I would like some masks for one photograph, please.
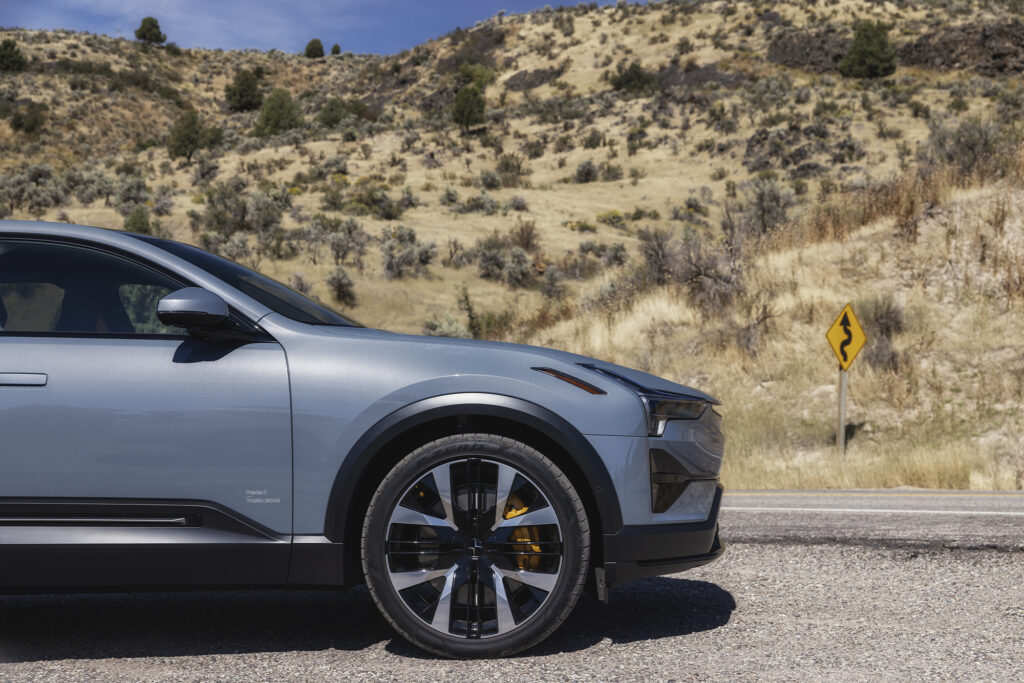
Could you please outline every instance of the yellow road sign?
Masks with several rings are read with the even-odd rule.
[[[849,302],[841,312],[826,334],[827,339],[844,371],[848,369],[866,342],[866,336]]]

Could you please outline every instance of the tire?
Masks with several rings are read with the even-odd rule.
[[[571,612],[581,594],[589,565],[591,532],[582,502],[566,476],[545,455],[513,439],[489,434],[463,434],[433,441],[404,457],[378,486],[367,511],[362,532],[362,565],[371,596],[387,621],[408,641],[430,652],[453,658],[502,657],[527,649],[551,635]]]

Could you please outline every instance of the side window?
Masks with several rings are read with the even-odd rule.
[[[156,315],[157,302],[164,296],[184,286],[168,277],[122,257],[79,246],[41,242],[0,240],[0,333],[47,333],[164,334],[179,335],[182,331],[162,325]]]

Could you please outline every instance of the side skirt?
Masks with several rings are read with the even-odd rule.
[[[0,499],[0,592],[20,592],[42,590],[108,590],[162,587],[221,587],[283,585],[287,584],[292,537],[278,535],[213,503],[201,501],[174,501],[11,499]]]

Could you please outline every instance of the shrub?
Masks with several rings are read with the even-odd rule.
[[[251,111],[259,108],[262,102],[262,95],[259,90],[259,82],[256,76],[251,70],[241,69],[235,73],[233,81],[225,86],[225,97],[230,110],[238,112]]]
[[[591,160],[587,160],[579,164],[574,175],[574,181],[577,183],[588,183],[598,180],[599,174],[599,169]]]
[[[615,75],[611,77],[610,82],[613,89],[634,94],[640,94],[649,92],[657,86],[658,78],[656,74],[644,70],[638,61],[634,61],[627,68],[620,64]]]
[[[893,336],[904,331],[904,316],[903,309],[895,301],[891,293],[856,302],[857,310],[860,310],[868,340],[865,352],[865,358],[872,367],[882,370],[898,371],[902,358],[892,345]]]
[[[27,134],[33,134],[39,131],[45,123],[46,119],[46,114],[48,110],[44,103],[30,102],[27,106],[17,109],[11,118],[10,124],[13,130],[23,132]]]
[[[455,97],[451,110],[452,121],[461,128],[464,133],[474,126],[485,123],[485,103],[481,91],[474,85],[469,85],[462,88]]]
[[[140,27],[135,30],[135,37],[147,45],[151,45],[163,43],[166,39],[166,35],[162,33],[157,19],[153,17],[144,17],[141,22]]]
[[[471,334],[466,326],[449,314],[445,314],[443,321],[436,316],[432,316],[424,322],[423,335],[430,336],[456,338],[471,338]]]
[[[640,253],[644,260],[646,271],[651,280],[654,284],[661,285],[667,283],[672,277],[678,253],[678,246],[673,239],[672,232],[659,228],[642,228],[637,232],[640,240]]]
[[[853,40],[848,51],[838,65],[839,71],[843,76],[859,78],[878,78],[890,75],[896,70],[895,49],[888,37],[889,26],[882,22],[861,21],[857,23]]]
[[[9,73],[18,72],[24,70],[27,64],[26,59],[17,46],[16,42],[12,39],[4,39],[0,44],[0,73]]]
[[[507,257],[504,261],[500,280],[513,289],[525,286],[532,281],[534,274],[529,256],[523,248],[516,246],[510,249]]]
[[[492,190],[500,188],[502,184],[500,176],[495,171],[485,170],[480,173],[479,180],[480,184],[483,188]]]
[[[597,215],[596,220],[601,223],[617,228],[626,228],[626,223],[625,216],[619,211],[615,210],[611,210]]]
[[[330,52],[331,55],[338,55],[341,53],[341,49],[339,44],[336,43],[332,45]]]
[[[144,206],[138,206],[124,218],[124,231],[145,235],[149,235],[151,230],[150,222],[147,210]]]
[[[568,289],[564,281],[566,276],[560,269],[555,266],[549,266],[544,273],[544,281],[541,288],[541,292],[544,297],[554,300],[561,300],[567,295]]]
[[[326,231],[328,234],[327,243],[334,259],[335,265],[343,263],[351,256],[354,264],[361,270],[362,266],[362,259],[366,251],[370,236],[354,218],[349,218],[343,221],[339,219],[328,219],[324,217]],[[316,214],[314,220],[323,214]]]
[[[587,136],[584,137],[582,144],[585,149],[592,149],[600,147],[604,142],[604,137],[602,133],[596,129],[591,128]]]
[[[324,105],[316,117],[316,121],[326,128],[333,128],[341,122],[347,113],[343,103],[338,98],[329,98]]]
[[[125,217],[133,212],[137,207],[146,203],[149,199],[149,192],[142,177],[132,174],[125,174],[120,176],[115,196],[115,201],[118,212]]]
[[[1009,170],[1020,134],[1011,123],[1005,127],[994,121],[984,121],[976,117],[969,117],[952,128],[939,121],[931,122],[929,138],[921,153],[922,160],[930,165],[947,164],[954,166],[962,177],[977,173],[984,175],[997,176],[1004,174]]]
[[[746,202],[744,216],[747,226],[757,234],[762,235],[769,233],[784,223],[787,219],[787,211],[794,203],[792,192],[786,190],[773,180],[765,178],[759,178],[745,184],[744,191],[746,195]]]
[[[310,40],[305,49],[304,54],[306,58],[320,58],[324,56],[324,50],[322,42],[319,39],[315,38]]]
[[[343,268],[337,267],[330,273],[326,279],[326,283],[334,299],[343,305],[348,306],[355,306],[357,301],[354,289],[354,284],[351,278]]]
[[[436,247],[433,242],[424,244],[418,241],[413,229],[403,226],[398,226],[391,228],[383,228],[381,236],[381,244],[382,260],[386,277],[390,279],[400,278],[408,274],[418,275],[424,272],[436,255]]]
[[[253,133],[259,137],[266,137],[299,127],[303,123],[298,107],[287,90],[279,88],[271,93],[263,104]]]
[[[198,112],[194,110],[187,110],[179,116],[172,126],[166,145],[170,158],[186,157],[186,163],[191,163],[192,156],[200,147],[202,127]]]

